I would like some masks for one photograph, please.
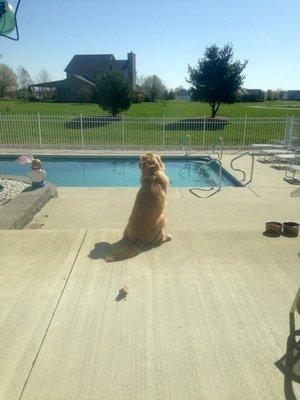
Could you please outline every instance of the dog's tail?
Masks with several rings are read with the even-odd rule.
[[[109,255],[110,256],[105,257],[105,261],[108,262],[119,261],[127,259],[134,257],[140,253],[142,251],[141,250],[138,246],[134,245],[129,245],[126,247],[122,248],[118,250],[113,254]]]

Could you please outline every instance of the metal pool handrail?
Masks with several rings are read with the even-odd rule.
[[[247,155],[251,156],[252,160],[251,165],[250,179],[243,185],[248,185],[253,179],[254,161],[254,154],[253,154],[249,152],[245,152],[232,159],[230,163],[230,167],[235,171],[241,172],[243,175],[242,181],[241,179],[240,182],[244,182],[246,178],[246,174],[245,171],[240,169],[236,168],[233,167],[233,162],[240,158]]]
[[[212,146],[211,148],[211,152],[214,154],[216,154],[218,159],[221,160],[223,156],[223,138],[221,137],[220,136]],[[180,144],[184,142],[186,143],[186,147],[182,147],[182,150],[185,150],[185,155],[186,157],[192,154],[191,136],[188,134],[186,134],[185,138],[180,141]],[[220,150],[216,151],[215,149],[217,145],[220,143]],[[195,152],[196,153],[198,153],[199,152],[198,148]]]
[[[220,160],[222,159],[223,153],[223,138],[221,137],[219,137],[212,147],[212,152],[213,154],[217,154],[217,158]],[[220,143],[220,151],[216,151],[215,153],[215,148],[218,143]]]
[[[186,141],[186,147],[182,147],[182,150],[185,150],[185,156],[187,156],[191,154],[191,139],[189,134],[186,134],[185,138],[180,141],[180,144],[183,144],[184,141]]]
[[[222,164],[220,160],[215,158],[201,165],[198,171],[198,172],[203,168],[211,163],[216,162],[219,166],[219,180],[218,189],[212,193],[208,196],[204,197],[197,195],[199,194],[194,193],[195,190],[209,191],[213,189],[213,187],[207,190],[208,189],[198,188],[192,188],[188,190],[191,192],[191,193],[199,198],[208,198],[212,196],[218,192],[221,191],[222,185]]]

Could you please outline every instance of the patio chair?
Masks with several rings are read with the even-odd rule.
[[[275,164],[276,163],[278,163],[278,168],[280,169],[282,163],[293,163],[297,164],[300,163],[300,154],[294,153],[290,152],[292,153],[282,154],[276,154],[273,156]]]
[[[251,144],[251,148],[259,150],[274,149],[282,149],[288,146],[287,144],[277,144],[267,143],[265,144]]]
[[[269,149],[261,150],[259,156],[258,161],[262,162],[271,161],[273,160],[274,156],[281,154],[283,155],[290,154],[293,152],[287,148],[281,148],[279,149]]]
[[[269,161],[273,161],[277,159],[279,155],[283,156],[281,157],[282,159],[286,158],[287,162],[288,160],[292,161],[293,159],[292,155],[297,156],[300,152],[300,147],[290,146],[284,149],[270,149],[262,150],[258,160],[261,162],[266,161],[269,157]],[[264,157],[263,159],[261,158]]]
[[[296,180],[295,175],[298,173],[300,173],[300,165],[298,164],[289,164],[286,168],[285,175],[284,179],[287,180],[292,183]],[[290,173],[291,175],[287,174]]]
[[[284,150],[287,148],[288,148],[288,144],[273,144],[269,143],[265,144],[252,144],[251,147],[252,152],[258,152],[259,159],[261,156],[263,151],[270,150],[277,150],[275,151],[281,150],[279,151]]]
[[[285,140],[270,140],[266,143],[257,143],[251,144],[251,148],[254,150],[259,150],[259,151],[263,150],[272,149],[283,149],[289,146],[289,141],[284,139]]]

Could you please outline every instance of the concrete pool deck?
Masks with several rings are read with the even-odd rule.
[[[272,238],[262,235],[266,220],[300,221],[300,198],[296,197],[299,184],[291,185],[283,180],[283,171],[255,161],[254,180],[247,188],[228,188],[207,199],[196,198],[186,189],[173,188],[169,190],[167,211],[168,231],[175,237],[171,242],[122,262],[107,264],[102,259],[108,244],[118,240],[127,221],[137,188],[58,188],[58,198],[51,199],[23,231],[0,231],[0,370],[6,372],[0,376],[0,399],[52,400],[185,399],[239,399],[288,399],[284,376],[274,364],[285,355],[289,326],[289,311],[300,282],[300,238]],[[290,382],[289,393],[300,399],[300,383]],[[119,291],[125,284],[130,289],[126,300],[116,301]],[[233,155],[225,154],[223,160],[224,168],[228,166]],[[237,165],[247,167],[250,161],[244,157]]]

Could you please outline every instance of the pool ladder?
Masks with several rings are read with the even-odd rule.
[[[212,152],[213,154],[217,154],[218,161],[219,160],[221,160],[223,156],[223,138],[221,137],[219,137],[212,147]],[[219,151],[215,151],[215,149],[218,143],[220,144],[220,149]]]
[[[214,195],[220,191],[222,190],[222,164],[220,160],[215,158],[214,158],[199,166],[198,174],[200,170],[211,163],[217,163],[219,167],[218,184],[217,190],[207,196],[200,196],[194,192],[197,190],[202,191],[210,191],[214,189],[216,187],[212,187],[208,189],[200,188],[198,187],[189,189],[190,193],[191,193],[197,197],[200,198],[208,198]]]
[[[218,138],[214,144],[212,145],[211,150],[212,153],[217,155],[218,160],[221,160],[223,155],[223,139],[222,137],[218,137]],[[180,142],[181,143],[183,143],[184,140],[186,143],[186,147],[182,147],[182,150],[185,150],[185,155],[186,157],[192,154],[191,148],[192,148],[191,142],[191,138],[189,134],[186,134],[185,139]],[[219,143],[220,145],[220,149],[218,150],[216,150],[216,148]],[[198,153],[200,151],[198,150],[194,152]]]
[[[254,154],[253,154],[249,152],[245,152],[232,159],[230,163],[230,167],[235,171],[241,172],[243,174],[243,178],[239,181],[245,186],[249,184],[253,179],[254,161]],[[188,190],[194,195],[200,198],[208,198],[214,195],[220,191],[222,190],[222,162],[218,159],[214,158],[205,163],[201,165],[198,171],[198,172],[203,168],[213,162],[217,163],[219,167],[219,177],[217,190],[216,190],[212,193],[209,195],[204,197],[199,195],[195,193],[196,190],[205,191],[210,191],[214,189],[214,187],[208,188],[210,189],[196,188],[192,188]],[[245,156],[247,155],[251,157],[251,165],[250,178],[245,182],[246,178],[246,174],[245,171],[234,167],[233,162]]]

